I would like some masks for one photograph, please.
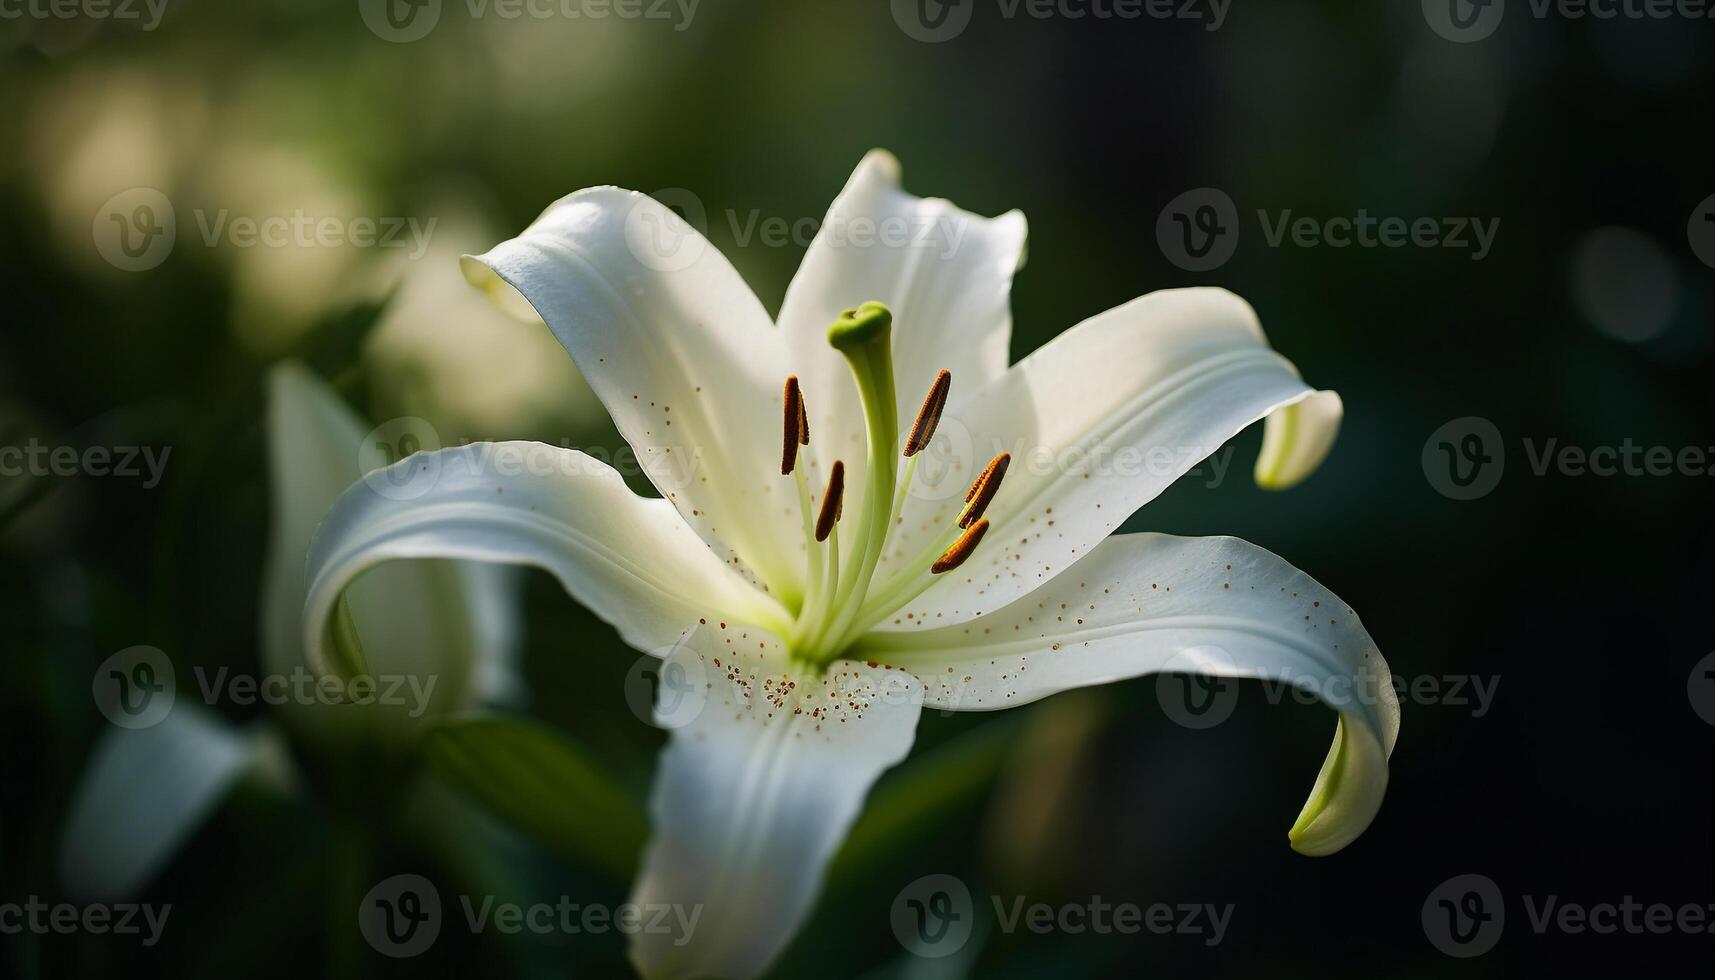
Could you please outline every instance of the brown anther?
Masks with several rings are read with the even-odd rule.
[[[989,521],[983,518],[966,530],[936,561],[931,567],[931,574],[941,574],[955,569],[964,563],[976,548],[989,526]]]
[[[808,429],[804,404],[798,379],[794,376],[789,376],[785,383],[783,402],[783,449],[781,471],[782,476],[792,474],[796,464],[799,446],[808,443]]]
[[[950,388],[951,378],[950,371],[943,369],[939,373],[927,395],[910,432],[903,453],[906,458],[912,457],[926,447],[931,441],[945,406]]]
[[[999,489],[1010,462],[1010,453],[1002,452],[995,457],[972,484],[965,497],[966,505],[956,522],[960,528],[969,528],[981,517]]]
[[[822,502],[815,529],[815,537],[818,542],[825,541],[840,518],[843,503],[844,471],[843,462],[837,460],[833,463],[827,490]]]

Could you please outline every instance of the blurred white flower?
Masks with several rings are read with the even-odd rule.
[[[111,728],[95,747],[71,806],[61,844],[61,873],[68,891],[87,898],[109,899],[134,894],[163,866],[242,777],[258,772],[278,778],[290,771],[284,738],[337,765],[343,757],[367,766],[411,752],[426,725],[484,702],[516,700],[521,686],[513,667],[518,641],[514,569],[474,562],[432,561],[397,565],[369,577],[348,592],[348,613],[363,632],[378,693],[367,702],[331,704],[300,681],[310,676],[298,626],[306,594],[305,553],[319,518],[344,489],[367,476],[359,463],[366,426],[326,383],[298,364],[275,366],[268,382],[268,433],[273,514],[261,600],[261,689],[285,692],[283,701],[271,701],[278,726],[260,720],[239,732],[202,704],[181,695],[163,720],[150,728]]]

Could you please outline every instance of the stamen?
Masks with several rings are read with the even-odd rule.
[[[950,388],[951,377],[950,371],[943,369],[939,373],[927,396],[908,436],[903,456],[909,458],[924,449],[931,441],[945,406]]]
[[[959,527],[969,529],[981,517],[997,492],[1010,463],[1010,453],[1002,452],[993,459],[968,490],[965,499],[967,503],[957,522]]]
[[[799,446],[808,442],[808,433],[805,409],[798,379],[794,376],[789,376],[785,383],[783,402],[783,447],[781,467],[781,475],[791,475],[795,467]]]
[[[964,563],[976,548],[989,526],[989,521],[983,518],[971,526],[935,561],[930,570],[932,574],[941,574],[955,569]]]
[[[815,537],[818,542],[825,541],[840,517],[843,503],[844,475],[843,461],[836,460],[833,464],[828,487],[821,506],[815,529]]]

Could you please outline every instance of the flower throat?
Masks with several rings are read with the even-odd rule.
[[[795,479],[807,548],[806,591],[786,639],[793,657],[815,665],[833,661],[854,639],[927,590],[939,575],[960,567],[972,554],[990,525],[983,515],[999,488],[1011,457],[1004,452],[994,458],[972,484],[956,522],[923,551],[879,582],[875,574],[889,535],[903,506],[921,451],[931,442],[950,393],[951,372],[939,371],[901,448],[891,346],[892,312],[880,302],[868,302],[842,312],[828,330],[828,341],[846,359],[860,395],[867,436],[866,483],[862,512],[855,515],[847,545],[842,551],[840,530],[845,492],[845,464],[833,460],[820,507],[813,510],[807,476],[798,464],[800,449],[811,441],[805,395],[796,376],[785,379],[781,474]],[[899,459],[907,460],[901,477]]]

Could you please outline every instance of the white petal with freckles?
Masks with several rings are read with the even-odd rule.
[[[496,278],[520,292],[552,330],[608,410],[659,491],[705,540],[737,557],[788,601],[801,588],[802,546],[795,496],[777,480],[782,385],[787,373],[783,344],[761,304],[721,253],[673,211],[645,195],[607,186],[579,191],[553,204],[521,235],[462,263],[467,280],[515,308],[511,293]]]
[[[649,652],[663,652],[680,638],[684,623],[708,616],[775,624],[784,612],[707,549],[664,501],[634,495],[614,469],[580,452],[536,443],[484,443],[414,455],[353,485],[330,510],[310,552],[308,601],[304,613],[304,641],[313,665],[325,671],[330,661],[329,621],[339,594],[371,569],[401,559],[455,559],[538,567],[552,573],[575,598],[617,628],[628,645]],[[377,623],[357,617],[360,638]]]
[[[951,526],[970,478],[997,452],[1012,452],[1011,467],[987,514],[993,526],[972,560],[941,578],[905,611],[957,622],[1000,607],[1046,582],[1085,555],[1129,516],[1249,424],[1315,396],[1317,411],[1300,413],[1290,452],[1278,449],[1282,473],[1302,478],[1326,452],[1339,419],[1337,398],[1320,396],[1300,379],[1293,365],[1269,347],[1250,305],[1223,289],[1200,288],[1156,292],[1091,318],[1042,347],[983,390],[949,405],[940,427],[955,452],[949,472],[919,478],[888,548],[891,559],[913,554]]]
[[[929,705],[957,710],[990,710],[1022,704],[1060,691],[1165,671],[1260,678],[1291,683],[1316,693],[1341,715],[1335,742],[1310,799],[1291,834],[1295,849],[1312,854],[1332,853],[1351,841],[1370,823],[1379,808],[1387,780],[1387,761],[1399,732],[1399,709],[1388,666],[1353,611],[1332,593],[1273,554],[1234,537],[1182,538],[1155,533],[1111,537],[1049,585],[971,623],[869,635],[854,653],[912,670],[927,682]]]
[[[791,369],[801,378],[811,416],[811,454],[823,474],[836,456],[847,464],[854,512],[861,512],[865,465],[864,415],[845,360],[827,342],[828,327],[843,310],[871,300],[887,304],[894,314],[893,345],[899,418],[908,425],[940,369],[952,370],[955,390],[974,391],[1006,371],[1012,323],[1009,304],[1013,274],[1022,265],[1027,231],[1023,214],[1015,210],[991,219],[967,212],[940,198],[919,198],[900,189],[900,163],[889,153],[877,149],[864,157],[829,210],[784,298],[779,320],[788,349]]]
[[[694,927],[633,935],[631,959],[645,977],[752,977],[765,972],[812,910],[829,860],[845,836],[876,779],[909,752],[923,699],[923,685],[908,673],[839,660],[824,675],[771,673],[751,657],[730,655],[751,643],[703,626],[672,654],[663,673],[678,668],[688,680],[672,693],[664,683],[656,713],[660,724],[673,727],[670,743],[659,760],[650,807],[654,832],[630,901],[647,906],[670,906],[670,923],[695,922]],[[704,699],[689,711],[679,693],[685,690]]]

